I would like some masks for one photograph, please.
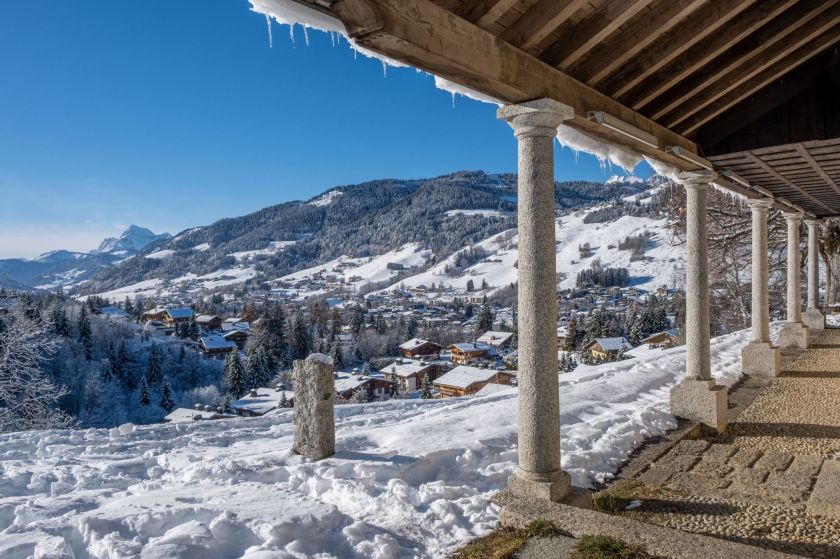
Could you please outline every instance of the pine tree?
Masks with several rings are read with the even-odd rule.
[[[133,316],[135,311],[134,312],[134,307],[131,300],[127,295],[123,306],[124,307],[123,309],[129,316]]]
[[[195,314],[193,314],[190,319],[189,323],[185,327],[185,338],[195,341],[199,339],[200,335],[200,330],[198,325],[195,319]]]
[[[245,390],[268,386],[271,379],[271,372],[268,366],[268,362],[266,352],[261,346],[249,346],[247,353],[245,367]]]
[[[384,316],[380,315],[378,318],[376,325],[376,330],[377,334],[384,336],[388,331],[388,326]]]
[[[433,392],[433,386],[428,374],[427,372],[423,377],[422,383],[421,394],[421,399],[431,399],[434,397]]]
[[[389,392],[389,399],[401,399],[402,397],[401,385],[399,380],[397,380],[392,382]]]
[[[575,351],[577,344],[577,318],[575,313],[572,313],[567,326],[567,333],[565,341],[565,351]]]
[[[285,392],[284,390],[281,394],[281,397],[279,401],[278,406],[281,408],[286,408],[290,407],[290,405]]]
[[[92,359],[92,351],[93,345],[91,324],[88,318],[86,306],[82,305],[78,320],[78,339],[83,347],[86,360]]]
[[[416,337],[418,328],[418,324],[413,315],[412,316],[407,323],[406,328],[406,334],[405,338],[410,339]]]
[[[52,307],[49,318],[50,328],[53,333],[64,338],[69,338],[71,334],[70,326],[66,312],[62,303],[59,301]]]
[[[343,360],[342,353],[343,353],[338,343],[334,342],[330,350],[330,355],[333,361],[334,370],[339,371],[345,367]]]
[[[149,391],[149,385],[146,377],[144,376],[141,381],[139,389],[138,404],[141,406],[147,406],[151,403],[151,399]]]
[[[164,377],[161,395],[160,405],[165,411],[170,412],[175,408],[175,404],[173,400],[173,394],[167,378]]]
[[[159,384],[163,379],[162,366],[163,368],[163,353],[157,343],[152,343],[149,351],[148,364],[148,368],[146,378],[149,383],[155,385]]]
[[[486,304],[482,304],[479,314],[476,320],[475,329],[475,337],[477,338],[487,331],[492,330],[493,324],[493,316],[488,305]]]
[[[267,367],[270,372],[286,364],[289,352],[289,347],[287,333],[287,321],[283,307],[276,303],[268,303],[265,308],[260,324],[253,339],[252,344],[261,346],[265,352]]]
[[[474,283],[472,279],[469,279],[466,284],[466,291],[468,292],[472,292],[475,290],[474,285]]]
[[[289,318],[288,324],[289,332],[289,349],[292,359],[304,359],[309,355],[311,348],[311,344],[308,326],[303,316],[299,314]]]
[[[630,327],[629,338],[630,343],[635,347],[640,345],[642,339],[643,339],[639,328],[638,319],[636,319],[634,314],[634,319]]]
[[[223,381],[224,392],[230,397],[234,399],[239,399],[246,393],[244,370],[237,351],[233,351],[228,354],[225,363]]]

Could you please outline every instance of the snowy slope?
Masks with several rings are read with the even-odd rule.
[[[292,452],[292,411],[287,409],[270,417],[80,431],[48,431],[0,435],[0,556],[9,559],[28,557],[201,557],[294,558],[315,557],[367,558],[444,557],[463,542],[496,526],[499,510],[488,500],[516,468],[516,393],[480,397],[437,400],[408,400],[336,407],[337,455],[321,462],[307,462]],[[667,409],[668,391],[684,369],[684,348],[674,348],[615,364],[580,368],[560,378],[563,465],[578,486],[608,477],[640,442],[676,425]],[[748,338],[747,330],[712,340],[713,370],[723,384],[732,385],[740,375],[740,350]]]
[[[683,246],[672,246],[670,233],[665,220],[625,216],[609,223],[584,223],[583,219],[592,209],[558,218],[556,227],[557,273],[563,275],[559,283],[561,288],[574,287],[577,273],[591,267],[593,260],[599,259],[603,267],[625,267],[630,271],[632,285],[651,290],[663,285],[670,287],[683,281],[685,262]],[[484,260],[466,269],[462,277],[451,277],[445,273],[446,268],[454,266],[456,254],[423,272],[399,282],[407,287],[430,286],[434,284],[436,288],[448,287],[465,293],[467,282],[471,280],[477,289],[485,280],[490,289],[507,286],[517,281],[517,270],[515,266],[519,256],[516,246],[518,238],[514,231],[507,231],[476,244],[473,248],[482,248],[489,254]],[[627,237],[639,234],[648,230],[653,234],[644,255],[652,259],[630,262],[631,251],[619,251],[617,245]],[[580,258],[578,246],[588,242],[592,248],[593,256],[584,259]]]

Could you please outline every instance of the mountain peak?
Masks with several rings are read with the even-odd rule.
[[[149,229],[132,224],[118,237],[112,237],[104,239],[95,253],[109,253],[122,250],[125,251],[136,252],[140,250],[150,243],[162,239],[168,239],[172,236],[166,232],[159,235]]]

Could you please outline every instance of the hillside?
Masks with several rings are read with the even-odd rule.
[[[292,411],[284,409],[264,417],[141,426],[127,424],[111,429],[37,431],[0,435],[5,515],[0,515],[0,557],[244,557],[443,558],[467,540],[495,528],[500,510],[489,499],[517,466],[516,388],[490,396],[425,400],[397,400],[373,404],[343,405],[336,408],[336,455],[320,462],[305,461],[292,452]],[[685,347],[645,352],[633,359],[596,366],[583,365],[560,377],[562,462],[576,486],[587,486],[611,476],[632,451],[648,438],[660,435],[676,425],[668,410],[668,393],[685,368]],[[740,351],[750,332],[742,331],[712,340],[712,369],[719,383],[731,385],[740,377]]]
[[[465,247],[477,244],[516,226],[516,188],[514,175],[465,171],[430,179],[414,180],[381,180],[332,188],[306,202],[296,201],[275,205],[244,216],[224,219],[207,226],[186,230],[171,239],[150,243],[136,256],[99,272],[96,276],[79,285],[80,294],[98,293],[111,298],[176,290],[197,291],[244,283],[256,286],[306,270],[330,269],[340,263],[347,267],[367,265],[372,258],[383,256],[386,265],[392,255],[405,251],[407,246],[423,254],[422,258],[414,258],[411,265],[420,268],[437,264]],[[609,184],[582,181],[557,183],[556,202],[563,213],[636,195],[648,191],[649,183],[614,181]],[[359,286],[387,279],[391,276],[365,281]]]

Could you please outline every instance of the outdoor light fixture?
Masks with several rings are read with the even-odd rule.
[[[606,113],[599,111],[588,111],[587,118],[603,126],[639,142],[654,148],[659,148],[659,143],[657,137],[623,121]]]
[[[680,158],[708,170],[714,170],[712,163],[706,159],[677,146],[673,146],[665,150]]]

